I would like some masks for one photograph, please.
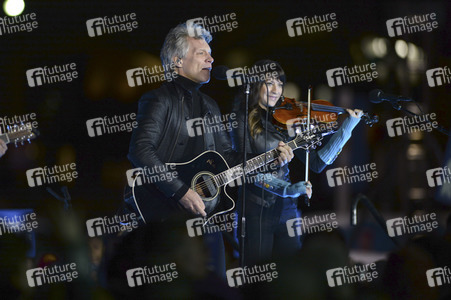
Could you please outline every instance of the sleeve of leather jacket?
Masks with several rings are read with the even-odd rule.
[[[170,104],[162,99],[158,99],[153,92],[148,92],[140,99],[137,116],[138,126],[133,131],[129,148],[128,158],[135,167],[146,168],[151,168],[155,167],[163,169],[164,163],[157,154],[158,145],[160,144],[167,120],[169,116],[169,108]],[[176,178],[170,181],[166,180],[159,180],[154,183],[167,197],[177,196],[175,198],[181,198],[179,194],[183,193],[183,190],[187,191],[188,187],[179,179]],[[175,172],[169,168],[167,172]],[[167,174],[160,174],[159,178]]]

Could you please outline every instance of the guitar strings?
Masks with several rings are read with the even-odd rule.
[[[224,182],[224,184],[218,186],[216,182],[220,180],[225,181],[221,178],[225,177],[226,177],[227,180],[227,175],[223,176],[228,172],[230,172],[230,170],[237,169],[242,169],[242,164],[239,165],[232,168],[215,175],[200,183],[197,183],[194,187],[197,192],[198,189],[202,190],[212,183],[217,187],[219,187],[228,183],[230,182]],[[270,154],[275,154],[275,149],[257,156],[252,159],[257,161],[261,157],[268,156],[272,159],[271,161],[276,160],[274,159],[278,158]],[[287,143],[291,148],[291,143],[295,148],[297,144],[295,141],[299,138],[301,137],[299,136],[293,140]],[[256,168],[258,168],[264,165],[260,163],[260,166]],[[213,179],[218,179],[216,178],[220,178],[216,181]]]

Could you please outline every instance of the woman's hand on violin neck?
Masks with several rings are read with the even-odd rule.
[[[294,156],[293,151],[290,147],[285,144],[284,142],[280,141],[277,149],[280,153],[279,154],[278,160],[279,164],[281,167],[290,162]]]
[[[347,109],[346,109],[350,116],[355,117],[353,118],[358,118],[360,119],[363,114],[363,111],[359,109],[353,109],[355,110]]]

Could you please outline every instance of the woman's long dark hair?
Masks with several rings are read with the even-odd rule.
[[[258,105],[259,95],[261,88],[265,83],[264,81],[259,81],[261,82],[251,83],[250,87],[249,106],[249,114],[248,119],[250,132],[253,139],[257,135],[263,130],[263,126],[261,120],[261,114],[262,108]],[[276,78],[286,84],[286,78],[285,73],[280,64],[276,62],[271,60],[265,59],[256,62],[252,68],[254,70],[260,70],[275,63],[275,69],[270,69],[267,71],[271,73],[274,72],[278,73]],[[245,102],[244,89],[244,84],[235,98],[234,110],[240,110],[244,109]]]

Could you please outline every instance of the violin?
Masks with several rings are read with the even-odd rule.
[[[291,120],[291,124],[293,123],[293,119],[297,119],[301,124],[306,124],[308,116],[307,102],[303,102],[297,101],[293,98],[284,97],[284,98],[280,105],[273,110],[273,123],[278,127],[287,130],[287,122]],[[310,120],[315,123],[327,123],[336,122],[339,114],[347,113],[345,108],[334,106],[327,100],[312,100],[311,103]],[[367,125],[371,126],[379,121],[379,117],[376,115],[371,115],[365,111],[361,118]]]

